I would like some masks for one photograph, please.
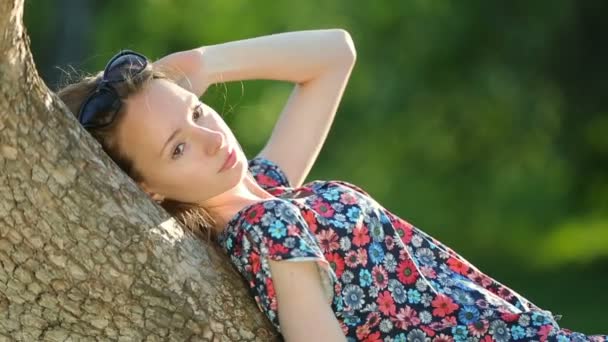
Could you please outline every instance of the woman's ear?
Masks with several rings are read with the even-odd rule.
[[[142,182],[138,182],[138,184],[143,191],[155,201],[157,202],[161,202],[164,200],[164,196],[161,195],[152,190],[144,181],[140,181]]]

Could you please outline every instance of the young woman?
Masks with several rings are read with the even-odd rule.
[[[235,266],[247,281],[260,308],[288,341],[606,341],[606,336],[588,336],[560,328],[551,312],[539,308],[512,290],[484,274],[448,247],[387,210],[356,185],[340,181],[316,181],[302,184],[313,164],[326,137],[356,58],[353,43],[347,31],[334,29],[285,33],[219,44],[175,53],[150,64],[144,56],[130,51],[121,52],[108,63],[103,73],[86,78],[59,91],[60,97],[115,161],[153,199],[158,202],[188,228],[202,237],[211,237],[224,248]],[[198,99],[210,84],[246,79],[273,79],[293,82],[295,87],[266,145],[256,157],[247,160],[234,135],[217,113]]]

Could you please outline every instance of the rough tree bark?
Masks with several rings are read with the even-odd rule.
[[[29,48],[29,40],[22,23],[23,0],[0,0],[0,340],[38,341],[117,340],[127,341],[270,340],[277,336],[248,293],[245,285],[219,249],[199,241],[169,220],[169,215],[149,199],[109,158],[39,78]]]

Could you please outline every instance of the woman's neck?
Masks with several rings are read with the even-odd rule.
[[[275,197],[260,187],[258,183],[253,179],[251,175],[247,173],[242,181],[232,189],[205,202],[203,205],[208,210],[215,221],[213,229],[216,234],[220,234],[225,228],[229,221],[241,210],[247,206],[258,202],[267,200]]]

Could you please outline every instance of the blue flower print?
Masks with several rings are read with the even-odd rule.
[[[323,193],[322,197],[329,201],[335,201],[339,199],[340,198],[340,194],[337,189],[330,189]]]
[[[421,296],[420,292],[414,289],[409,289],[407,292],[408,302],[412,304],[416,304],[420,302],[421,300]]]
[[[519,340],[525,337],[526,333],[525,329],[523,327],[516,325],[515,325],[511,327],[511,334],[513,339],[515,340]]]
[[[228,238],[225,243],[227,248],[232,248],[233,244],[233,240],[232,238]]]
[[[309,244],[303,239],[299,240],[300,244],[299,245],[300,250],[304,251],[302,252],[307,252],[314,253],[314,252],[311,248]]]
[[[366,269],[361,269],[361,270],[359,273],[360,284],[362,287],[366,287],[370,286],[373,280],[371,273]]]
[[[384,251],[380,243],[376,242],[371,243],[370,245],[368,254],[374,264],[378,264],[382,262],[384,258]]]
[[[498,342],[505,342],[509,341],[510,337],[510,331],[507,326],[505,322],[500,320],[495,320],[490,323],[490,326],[489,331],[493,338]]]
[[[329,220],[330,223],[337,228],[345,228],[346,226],[345,222],[337,220]]]
[[[541,326],[549,323],[549,322],[548,318],[544,315],[538,312],[533,312],[532,315],[532,321],[533,325],[537,326]]]
[[[359,208],[355,207],[351,207],[347,210],[346,215],[352,222],[357,222],[358,218],[359,219],[361,212],[361,211]]]
[[[455,341],[466,341],[466,340],[468,336],[468,331],[466,326],[461,325],[457,325],[457,326],[452,327],[452,333]]]
[[[269,230],[271,234],[272,237],[279,239],[285,236],[286,236],[287,230],[284,223],[280,220],[276,220],[271,223]]]
[[[393,340],[393,342],[405,342],[407,341],[406,337],[404,333],[401,333],[397,335]]]
[[[467,292],[459,288],[455,288],[452,293],[452,297],[459,303],[465,305],[474,305],[475,301],[471,295]]]
[[[398,281],[394,279],[390,279],[388,284],[388,288],[392,295],[395,301],[395,302],[400,304],[405,303],[407,298],[407,294],[403,284]]]
[[[343,291],[344,301],[346,305],[355,310],[359,309],[363,306],[364,302],[364,292],[361,287],[353,284],[350,284],[345,287]]]
[[[416,251],[416,256],[418,257],[421,264],[427,266],[433,267],[436,265],[435,256],[433,252],[428,248],[421,248]]]
[[[473,323],[479,320],[480,314],[479,310],[476,307],[472,306],[464,306],[461,310],[458,316],[459,321],[463,324],[466,325]]]
[[[357,326],[361,321],[361,319],[357,316],[353,315],[349,315],[344,318],[344,322],[346,325],[353,326]]]
[[[278,206],[276,209],[278,213],[279,218],[283,221],[289,222],[293,222],[297,220],[296,211],[293,210],[290,206],[286,204],[287,205]]]

